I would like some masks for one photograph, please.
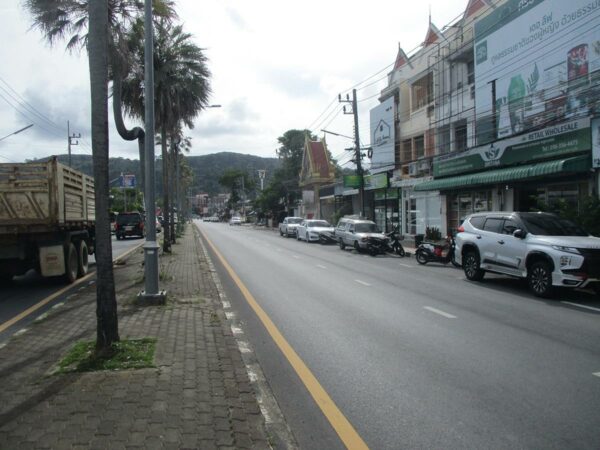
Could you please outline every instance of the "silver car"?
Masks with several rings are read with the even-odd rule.
[[[296,233],[297,240],[304,240],[308,243],[312,241],[319,241],[322,232],[333,233],[334,228],[330,223],[324,220],[308,219],[301,222],[297,228]]]
[[[368,239],[371,237],[375,237],[379,239],[386,240],[387,238],[373,221],[362,219],[353,219],[341,218],[335,230],[335,235],[338,240],[340,249],[344,250],[346,246],[351,246],[358,251],[364,250],[368,248]]]

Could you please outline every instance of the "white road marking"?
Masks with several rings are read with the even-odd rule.
[[[588,306],[570,302],[566,301],[561,301],[561,303],[570,305],[574,306],[591,310],[595,311],[600,312],[600,309]]]
[[[292,257],[296,259],[300,259],[301,258],[297,255],[292,255]]]
[[[323,269],[327,269],[327,267],[323,265],[319,264],[317,264],[316,267]]]
[[[427,306],[425,306],[424,309],[428,310],[434,313],[438,314],[447,318],[456,318],[456,316],[450,314],[435,308]]]
[[[600,377],[600,372],[595,372],[597,373],[593,373],[594,376]]]
[[[222,302],[223,308],[228,309],[232,308],[231,307],[231,305],[229,301],[223,300]]]
[[[229,320],[231,320],[235,318],[235,313],[229,312],[225,312],[226,318]]]
[[[354,281],[365,286],[370,286],[372,285],[368,283],[361,280],[355,279]]]
[[[414,267],[408,264],[400,263],[398,264],[404,267],[410,268]]]

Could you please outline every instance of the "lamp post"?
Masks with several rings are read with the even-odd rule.
[[[19,134],[20,133],[34,126],[34,124],[30,124],[22,128],[7,135],[1,138],[0,137],[0,141],[1,141],[13,135]]]
[[[158,254],[159,246],[156,240],[156,222],[155,199],[154,138],[155,134],[154,121],[154,78],[153,55],[153,25],[152,0],[145,0],[145,13],[144,22],[145,44],[144,53],[145,63],[144,86],[145,112],[145,156],[146,161],[145,168],[146,214],[146,241],[143,247],[144,249],[145,290],[140,293],[138,299],[150,303],[164,303],[166,299],[166,292],[158,290]]]

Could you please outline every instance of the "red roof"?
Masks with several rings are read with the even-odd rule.
[[[310,154],[311,171],[319,173],[320,177],[326,178],[329,177],[329,162],[327,157],[325,148],[322,142],[318,141],[309,141],[310,150],[311,156]]]

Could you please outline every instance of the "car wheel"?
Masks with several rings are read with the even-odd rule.
[[[283,236],[283,231],[281,229],[279,230],[280,236]]]
[[[468,251],[463,258],[463,268],[466,278],[471,281],[481,281],[485,275],[485,271],[480,268],[479,256],[476,252],[472,251]]]
[[[530,290],[532,291],[535,296],[546,298],[551,297],[554,292],[554,288],[552,284],[552,272],[548,263],[544,261],[539,261],[532,264],[528,271],[527,279]]]
[[[300,234],[296,234],[296,240],[298,241],[302,240],[301,239],[299,235]]]
[[[358,241],[354,241],[353,246],[356,251],[359,252],[361,251],[360,247],[358,243]]]
[[[340,238],[339,242],[339,246],[341,250],[345,250],[345,244],[341,238]]]
[[[420,249],[416,251],[416,256],[415,254],[416,260],[419,264],[423,265],[427,264],[428,260],[427,256],[423,250]]]

